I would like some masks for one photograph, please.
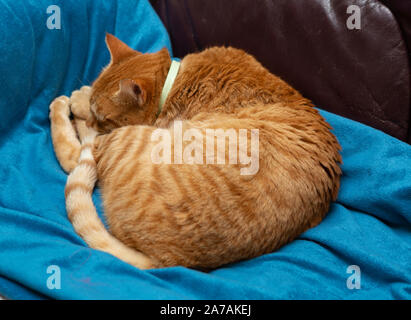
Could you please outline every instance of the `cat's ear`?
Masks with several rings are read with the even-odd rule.
[[[142,80],[141,80],[124,79],[120,81],[120,89],[119,94],[124,98],[132,99],[136,101],[137,102],[139,106],[141,106],[145,104],[147,100],[148,90],[146,82]]]
[[[127,57],[132,56],[130,55],[140,54],[139,52],[131,48],[126,44],[113,35],[106,33],[106,44],[111,56],[111,60],[113,64],[117,63]]]
[[[170,55],[169,51],[167,47],[163,47],[159,52],[159,53],[164,54],[170,56]]]

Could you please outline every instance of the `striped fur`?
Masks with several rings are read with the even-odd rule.
[[[337,197],[341,172],[339,165],[341,161],[340,147],[329,126],[310,102],[286,83],[269,72],[251,56],[240,50],[229,48],[211,48],[200,53],[188,55],[181,61],[181,68],[160,115],[156,119],[159,97],[171,60],[165,50],[152,54],[141,54],[131,49],[114,37],[108,35],[107,42],[113,60],[93,84],[92,90],[84,89],[69,98],[58,98],[52,103],[50,115],[53,141],[57,157],[65,170],[69,172],[75,167],[68,179],[66,189],[67,213],[76,231],[90,247],[105,251],[139,268],[163,267],[179,265],[197,268],[214,268],[228,263],[253,257],[270,252],[293,240],[304,231],[319,224],[327,212],[331,201]],[[150,157],[155,142],[151,140],[152,132],[158,128],[165,129],[173,138],[173,122],[182,119],[183,129],[196,128],[204,134],[206,129],[259,130],[259,170],[254,176],[240,176],[239,171],[241,165],[191,164],[155,164]],[[91,196],[97,176],[101,190],[105,215],[110,232],[106,231],[96,212]],[[135,87],[125,93],[121,91],[120,83],[122,79],[132,79],[127,82]],[[69,120],[70,103],[75,117],[75,127]],[[100,135],[88,134],[88,127],[96,129]],[[81,146],[75,135],[85,137]],[[87,127],[83,120],[88,109]],[[185,141],[183,148],[191,142]]]
[[[70,174],[68,178],[65,190],[66,206],[68,217],[76,231],[90,247],[109,253],[138,268],[143,269],[151,268],[154,266],[151,259],[139,252],[133,249],[128,247],[114,237],[108,232],[99,218],[92,200],[92,194],[97,178],[97,170],[95,161],[92,153],[92,149],[96,133],[94,130],[90,130],[83,140],[78,164]]]
[[[69,118],[70,112],[69,97],[62,96],[55,99],[50,106],[50,112],[51,132],[53,145],[56,156],[59,160],[61,166],[67,173],[71,172],[77,164],[80,153],[81,146],[76,133],[73,128],[73,126]]]

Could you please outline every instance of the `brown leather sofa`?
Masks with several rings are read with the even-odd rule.
[[[411,17],[411,0],[226,0],[150,0],[169,32],[175,56],[182,57],[188,53],[195,52],[214,45],[228,45],[241,48],[252,54],[270,70],[288,82],[309,98],[320,108],[358,121],[383,131],[411,144],[410,105]],[[350,30],[347,26],[347,19],[352,15],[346,12],[349,5],[357,5],[360,9],[361,29]]]

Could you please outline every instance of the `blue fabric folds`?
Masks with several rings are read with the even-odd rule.
[[[333,203],[329,214],[320,225],[306,232],[293,242],[276,252],[205,273],[180,267],[145,271],[140,271],[108,254],[88,248],[74,231],[66,216],[64,197],[65,175],[55,158],[51,141],[48,116],[50,102],[58,95],[70,93],[84,84],[89,84],[110,59],[103,40],[106,31],[114,34],[133,47],[143,52],[156,51],[167,45],[170,50],[170,42],[166,31],[147,1],[139,0],[49,0],[28,0],[24,1],[0,0],[0,267],[0,294],[16,299],[252,299],[411,299],[411,147],[381,132],[347,119],[325,112],[321,112],[331,124],[343,148],[343,177],[338,201]],[[58,5],[61,10],[61,29],[48,30],[46,23],[48,18],[47,9],[48,5]],[[351,282],[347,268],[352,265],[360,267],[361,289],[349,289],[346,281]],[[61,278],[60,289],[49,288],[48,281],[54,273],[47,273],[49,266],[58,266]],[[93,197],[101,213],[101,204],[97,192]]]

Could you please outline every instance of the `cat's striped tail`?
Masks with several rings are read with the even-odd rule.
[[[83,140],[78,164],[70,174],[68,178],[65,190],[66,204],[66,208],[68,216],[75,230],[91,248],[100,250],[109,253],[130,264],[140,269],[147,269],[155,267],[152,260],[144,254],[133,249],[125,245],[109,233],[98,216],[97,212],[92,200],[92,194],[97,178],[97,169],[92,150],[96,133],[90,129],[88,134]]]

